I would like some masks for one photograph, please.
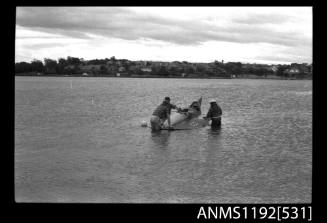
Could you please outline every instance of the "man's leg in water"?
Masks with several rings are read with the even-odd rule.
[[[161,129],[161,122],[160,118],[156,116],[152,116],[150,120],[151,125],[151,129],[157,131]]]

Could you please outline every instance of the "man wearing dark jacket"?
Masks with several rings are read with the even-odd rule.
[[[214,128],[219,128],[221,125],[221,120],[222,110],[215,100],[213,99],[211,100],[210,101],[210,107],[208,112],[205,118],[207,119],[211,119],[211,127]]]
[[[168,123],[170,129],[171,128],[170,123],[170,117],[171,109],[179,109],[176,107],[177,106],[170,103],[170,99],[169,97],[165,97],[164,101],[155,109],[150,120],[152,130],[160,130],[162,125],[165,121],[167,119],[168,119]]]

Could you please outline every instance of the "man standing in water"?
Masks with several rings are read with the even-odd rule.
[[[171,109],[178,109],[177,106],[170,103],[170,99],[169,97],[165,97],[165,98],[161,105],[158,106],[153,113],[151,119],[150,118],[151,128],[153,130],[160,130],[162,126],[166,119],[168,119],[168,122],[169,128],[172,128],[170,124],[170,115]]]
[[[222,110],[215,100],[213,99],[211,100],[210,101],[210,107],[208,112],[205,118],[207,119],[211,119],[211,127],[212,129],[216,129],[220,127],[221,127],[221,120]]]

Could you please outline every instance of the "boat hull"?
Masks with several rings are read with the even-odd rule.
[[[175,129],[190,129],[202,127],[208,125],[208,121],[201,119],[197,118],[201,115],[201,111],[198,111],[192,108],[188,108],[188,112],[173,112],[170,117],[170,125]],[[168,124],[168,120],[166,120],[163,125],[163,129],[168,129],[169,125]],[[201,105],[202,99],[201,97],[198,101],[201,107]]]

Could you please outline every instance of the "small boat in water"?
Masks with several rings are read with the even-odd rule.
[[[174,130],[184,130],[198,128],[207,126],[209,124],[207,120],[198,117],[201,115],[201,109],[202,97],[197,100],[192,102],[192,104],[187,108],[182,109],[181,111],[173,112],[170,117],[170,123]],[[168,120],[166,120],[163,125],[162,129],[164,130],[169,129],[168,126]]]

